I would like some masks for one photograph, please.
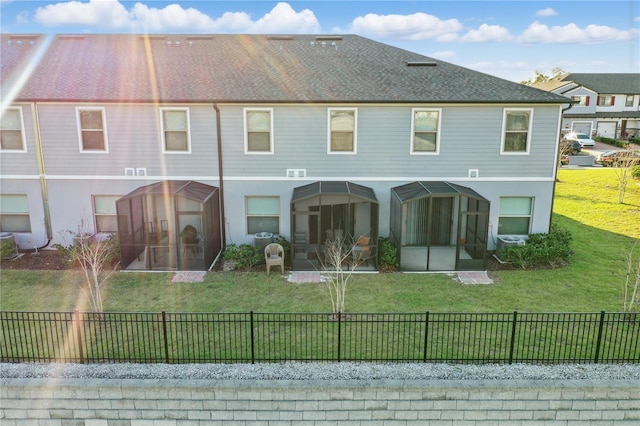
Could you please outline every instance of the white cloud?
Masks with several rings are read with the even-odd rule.
[[[36,10],[35,20],[44,26],[83,25],[114,29],[126,28],[139,32],[169,32],[174,31],[227,33],[231,32],[254,33],[320,33],[320,25],[313,12],[308,9],[297,12],[287,3],[279,3],[268,13],[256,20],[252,20],[251,16],[244,12],[224,12],[217,20],[194,8],[184,8],[178,4],[172,4],[162,8],[151,7],[141,2],[136,3],[129,12],[118,0],[92,0],[88,2],[72,1],[47,5]]]
[[[558,11],[557,13],[553,8],[547,8],[536,11],[536,16],[546,17],[550,16],[554,16],[558,15]]]
[[[367,36],[372,36],[382,38],[414,40],[434,39],[438,41],[452,41],[457,39],[457,33],[463,29],[462,24],[456,19],[442,20],[434,16],[423,13],[417,13],[409,15],[400,15],[396,14],[386,15],[370,14],[355,18],[350,25],[348,31],[343,31],[339,29],[334,30],[338,32],[349,32]]]
[[[483,24],[476,30],[472,30],[460,38],[461,42],[477,43],[481,42],[485,42],[508,41],[514,39],[507,28],[497,25],[491,25]]]
[[[619,30],[611,27],[599,25],[589,25],[583,29],[573,23],[562,26],[549,27],[536,21],[529,26],[516,41],[523,44],[546,43],[594,43],[614,41],[623,41],[632,39],[638,35],[638,30],[634,29],[628,30]]]
[[[52,4],[42,7],[38,7],[35,13],[35,21],[45,26],[78,25],[84,25],[111,28],[123,28],[129,25],[130,17],[125,7],[116,0],[91,0],[87,3],[83,3],[79,1],[74,1]]]
[[[29,21],[28,13],[27,11],[23,11],[19,13],[16,18],[16,23],[19,24],[27,24]]]

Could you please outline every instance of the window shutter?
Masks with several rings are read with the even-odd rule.
[[[589,106],[590,98],[590,96],[586,96],[586,99],[585,106]]]
[[[597,98],[597,104],[595,105],[599,106],[600,105],[600,101],[601,97],[599,95]]]
[[[611,106],[613,106],[615,102],[615,96],[612,96],[611,99]]]

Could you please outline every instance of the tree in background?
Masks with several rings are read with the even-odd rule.
[[[535,76],[530,79],[525,81],[521,81],[521,84],[526,85],[532,85],[552,80],[567,73],[563,69],[559,67],[554,67],[551,72],[551,77],[545,74],[539,70],[535,70]]]

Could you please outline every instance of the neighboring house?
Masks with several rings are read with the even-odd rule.
[[[357,36],[169,35],[80,35],[34,36],[3,34],[1,52],[3,97],[0,207],[2,231],[15,233],[21,250],[46,245],[49,241],[67,243],[63,235],[88,217],[93,232],[100,235],[119,234],[125,269],[207,269],[225,244],[264,242],[270,233],[290,240],[294,269],[313,269],[328,238],[342,237],[361,244],[353,254],[368,253],[360,267],[375,270],[377,238],[389,236],[398,245],[401,270],[484,270],[487,251],[495,249],[500,237],[549,231],[562,111],[569,103],[565,97],[514,83]]]
[[[559,76],[548,81],[532,85],[538,88],[566,96],[576,101],[572,108],[564,113],[562,127],[564,132],[580,132],[592,136],[626,139],[630,137],[640,137],[640,73],[623,74],[609,73],[570,73]]]

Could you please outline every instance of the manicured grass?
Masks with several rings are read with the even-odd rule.
[[[454,277],[442,274],[358,274],[354,276],[348,290],[346,305],[349,312],[507,312],[515,310],[530,312],[566,312],[619,311],[622,307],[622,287],[624,279],[624,255],[633,245],[640,242],[640,181],[630,181],[624,205],[617,202],[617,185],[615,171],[611,169],[560,170],[554,209],[554,221],[570,230],[574,238],[573,246],[575,253],[570,266],[558,269],[529,271],[519,270],[491,272],[496,284],[471,286],[459,284]],[[328,312],[332,308],[321,284],[290,284],[280,274],[250,273],[209,273],[204,283],[171,283],[171,273],[123,273],[113,276],[105,292],[105,310],[113,312],[248,312]],[[6,271],[0,273],[0,310],[68,311],[88,309],[76,285],[83,278],[78,272]]]

